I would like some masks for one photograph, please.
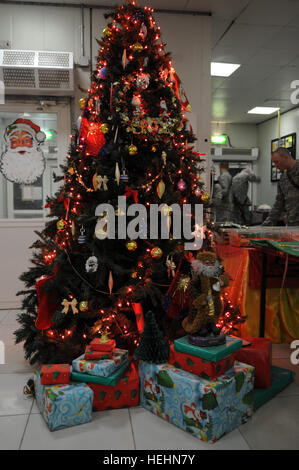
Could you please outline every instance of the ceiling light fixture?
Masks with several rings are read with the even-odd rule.
[[[271,114],[279,110],[281,108],[277,107],[255,107],[248,111],[249,114],[264,114],[266,115]]]
[[[213,76],[228,77],[234,73],[240,66],[240,64],[225,63],[217,62],[211,62],[211,75]]]

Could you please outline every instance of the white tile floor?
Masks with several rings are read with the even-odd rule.
[[[273,363],[278,366],[292,368],[297,371],[297,381],[257,411],[250,422],[224,437],[214,444],[206,445],[174,426],[157,417],[140,407],[94,413],[92,422],[83,425],[54,432],[50,432],[33,400],[24,397],[22,393],[23,386],[34,370],[24,359],[22,345],[14,345],[13,331],[19,326],[16,320],[16,311],[0,311],[0,340],[4,341],[6,346],[6,364],[0,366],[0,449],[57,449],[132,450],[136,449],[149,450],[153,449],[160,450],[214,450],[278,449],[299,449],[299,366],[291,366],[289,360],[290,350],[288,345],[273,345]]]

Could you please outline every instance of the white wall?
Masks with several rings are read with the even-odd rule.
[[[278,137],[278,126],[277,117],[274,118],[259,125],[258,126],[258,145],[260,149],[260,157],[258,163],[258,172],[262,179],[262,184],[258,186],[258,199],[259,203],[268,203],[272,205],[275,200],[277,189],[277,183],[271,183],[271,140]],[[298,143],[299,135],[298,131],[299,129],[299,108],[296,108],[282,115],[281,116],[280,132],[281,136],[295,132],[297,132],[297,146],[296,153],[298,159],[299,153],[299,141]]]
[[[247,148],[258,147],[258,138],[257,125],[253,124],[242,124],[215,122],[211,122],[211,133],[214,134],[218,133],[222,134],[226,134],[229,136],[232,147],[236,147],[240,148],[244,147]]]

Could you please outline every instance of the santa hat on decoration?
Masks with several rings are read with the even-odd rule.
[[[41,131],[39,125],[35,124],[30,120],[19,118],[7,127],[5,135],[5,138],[9,138],[10,134],[17,129],[18,130],[23,130],[30,134],[39,144],[43,142],[46,138],[46,134],[42,131]]]

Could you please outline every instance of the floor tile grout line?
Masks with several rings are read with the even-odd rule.
[[[20,442],[18,449],[19,450],[21,450],[21,446],[22,446],[25,435],[29,421],[34,402],[32,402],[30,412],[27,419],[24,429]]]
[[[134,450],[138,450],[136,448],[136,443],[135,439],[134,430],[133,426],[132,419],[130,411],[130,408],[128,408],[129,416],[131,427],[132,434],[134,447]]]
[[[241,427],[239,427],[238,430],[241,436],[248,446],[249,448],[249,450],[255,450],[250,444],[242,432]]]
[[[3,415],[0,415],[0,418],[14,417],[19,416],[26,416],[30,415],[30,412],[26,413],[14,414]]]

